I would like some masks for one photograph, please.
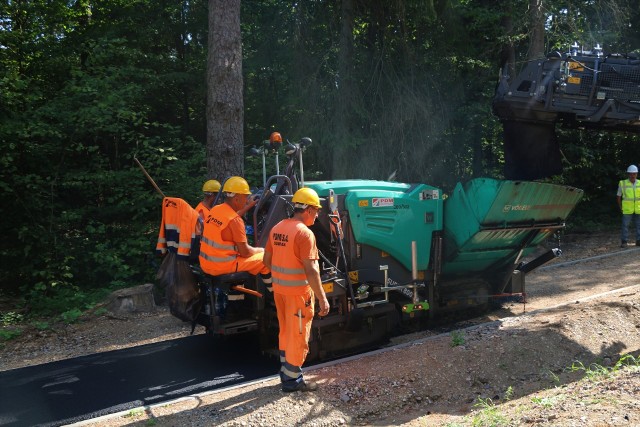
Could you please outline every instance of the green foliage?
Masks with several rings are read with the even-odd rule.
[[[8,312],[4,313],[0,313],[0,323],[4,326],[8,326],[17,324],[22,322],[24,318],[22,314],[14,312]]]
[[[73,309],[66,311],[61,314],[61,317],[64,322],[69,324],[77,322],[81,315],[82,315],[82,311],[77,308],[73,308]]]
[[[2,328],[1,330],[0,328],[0,341],[8,341],[16,338],[21,335],[21,331],[17,329],[6,329]]]
[[[196,205],[203,181],[217,174],[205,165],[206,115],[207,1],[162,3],[148,0],[88,3],[55,0],[46,2],[9,2],[0,7],[3,25],[0,34],[0,193],[8,203],[1,204],[0,288],[20,297],[25,309],[51,316],[85,309],[116,288],[152,281],[158,264],[153,255],[160,215],[160,199],[132,159],[139,159],[166,195],[180,197]],[[337,2],[286,2],[271,0],[242,2],[243,65],[245,89],[245,147],[258,146],[275,130],[292,143],[307,135],[315,142],[305,152],[305,177],[309,179],[347,177],[384,179],[396,171],[398,180],[427,183],[450,191],[456,182],[475,176],[500,177],[504,161],[500,123],[489,113],[494,86],[506,45],[514,45],[516,60],[524,60],[528,47],[529,21],[524,0],[511,3],[462,1],[394,2],[363,2],[346,18]],[[613,191],[629,161],[640,162],[638,135],[561,130],[559,137],[564,156],[565,173],[554,181],[585,189],[585,200],[568,224],[579,231],[618,224]],[[549,49],[560,49],[579,36],[584,42],[602,35],[602,42],[628,50],[640,48],[640,34],[635,25],[640,12],[625,0],[600,2],[551,2],[546,5]],[[262,185],[262,158],[245,158],[246,177],[252,186]],[[273,154],[267,160],[268,174],[276,173]],[[348,37],[340,37],[343,23],[353,28]],[[280,171],[287,160],[281,150]],[[511,31],[503,25],[510,18]]]
[[[450,342],[451,347],[454,347],[464,345],[465,341],[465,337],[464,332],[460,331],[452,331],[450,335],[451,335],[451,344]]]
[[[136,409],[131,409],[128,413],[123,415],[123,417],[128,418],[136,418],[141,416],[144,415],[144,410],[139,408],[134,408]]]
[[[512,386],[509,386],[505,392],[504,395],[504,399],[507,400],[511,400],[514,394],[514,390]]]
[[[508,426],[509,424],[508,419],[500,413],[499,409],[490,398],[483,399],[478,397],[478,402],[474,404],[474,407],[481,409],[473,416],[471,424],[474,427],[491,427]]]
[[[583,372],[586,378],[590,380],[596,380],[608,377],[610,375],[626,367],[640,367],[640,359],[630,354],[622,355],[614,365],[610,367],[603,366],[597,363],[592,363],[587,366],[580,361],[574,361],[571,366],[567,368],[568,372]]]
[[[94,315],[96,316],[100,316],[104,315],[108,313],[108,311],[106,308],[102,307],[93,312]]]
[[[34,321],[32,324],[35,328],[42,331],[50,329],[51,327],[50,323],[46,321]]]
[[[541,398],[539,397],[535,397],[531,398],[531,401],[535,404],[545,409],[550,409],[554,407],[558,398],[558,396],[553,396],[555,397],[545,397]]]

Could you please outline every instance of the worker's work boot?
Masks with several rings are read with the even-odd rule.
[[[284,392],[293,392],[297,391],[306,392],[311,392],[315,391],[319,388],[318,387],[317,383],[310,381],[303,381],[299,383],[294,387],[290,388],[282,388],[283,393]]]
[[[626,241],[622,241],[620,247],[622,248],[626,248],[628,245]]]

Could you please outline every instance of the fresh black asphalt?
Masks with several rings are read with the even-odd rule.
[[[195,335],[179,339],[108,352],[7,371],[0,372],[0,426],[55,426],[69,424],[104,415],[171,400],[276,374],[279,368],[277,360],[263,356],[251,345],[241,342],[215,342],[208,335]]]

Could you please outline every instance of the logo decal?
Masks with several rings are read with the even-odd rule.
[[[373,198],[372,201],[372,206],[375,207],[389,207],[394,205],[394,198]]]
[[[528,211],[532,209],[531,205],[504,205],[503,210],[506,213],[512,211]]]

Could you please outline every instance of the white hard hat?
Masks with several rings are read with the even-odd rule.
[[[638,167],[635,165],[630,165],[627,169],[627,173],[638,173]]]

